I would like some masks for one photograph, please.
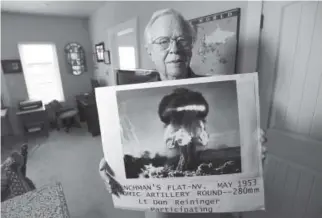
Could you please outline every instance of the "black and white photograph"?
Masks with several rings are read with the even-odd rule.
[[[322,0],[297,1],[275,0],[236,1],[212,0],[208,1],[152,0],[142,1],[90,0],[74,1],[1,0],[1,217],[128,218],[322,218]]]
[[[150,82],[98,88],[95,90],[98,107],[99,120],[101,128],[104,157],[113,171],[104,171],[114,176],[111,184],[114,190],[113,201],[117,208],[141,210],[162,211],[166,207],[169,212],[187,212],[187,206],[191,209],[191,213],[198,211],[213,212],[248,210],[250,200],[262,208],[264,196],[262,175],[259,121],[259,111],[257,73],[240,74],[154,82]],[[191,201],[198,199],[207,199],[216,196],[219,202],[206,209],[196,209]],[[183,197],[189,201],[183,209],[176,203],[179,199]],[[245,194],[243,189],[244,185],[251,185],[251,189],[245,189],[246,193],[250,190],[253,194]]]
[[[151,178],[184,177],[230,174],[242,172],[241,164],[238,107],[237,101],[236,82],[232,80],[213,83],[207,83],[143,89],[118,91],[116,95],[121,125],[121,133],[124,157],[124,163],[127,178]]]

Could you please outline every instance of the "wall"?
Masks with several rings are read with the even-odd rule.
[[[61,17],[34,15],[27,15],[11,13],[2,13],[1,28],[1,59],[10,59],[19,58],[18,47],[17,48],[18,43],[47,42],[55,43],[57,49],[58,59],[66,105],[75,105],[74,95],[90,91],[91,87],[90,78],[92,77],[93,67],[92,50],[88,28],[88,20],[86,19]],[[69,71],[65,59],[64,47],[69,42],[77,42],[81,44],[85,50],[88,69],[89,71],[79,76],[73,76]],[[23,74],[7,74],[3,75],[5,79],[7,89],[7,93],[9,93],[10,103],[14,114],[19,101],[27,99],[28,96]],[[19,133],[19,129],[15,120],[12,120],[15,133]]]
[[[6,107],[9,105],[11,105],[11,101],[7,86],[6,82],[6,78],[4,76],[2,69],[1,70],[1,92],[2,104],[4,104],[0,106],[5,107]],[[6,136],[12,134],[12,127],[10,124],[6,123],[1,123],[1,136]],[[15,123],[15,117],[8,109],[7,114],[9,120],[14,120]]]
[[[239,73],[252,72],[256,71],[257,63],[259,36],[260,29],[259,31],[261,8],[261,2],[251,2],[243,1],[233,2],[229,1],[203,2],[198,1],[192,2],[184,2],[180,1],[174,2],[167,2],[160,1],[156,2],[108,2],[94,13],[90,18],[89,25],[92,43],[94,44],[103,41],[108,45],[108,35],[107,30],[116,25],[136,17],[138,18],[138,26],[140,50],[139,63],[139,68],[154,68],[153,64],[146,53],[144,46],[143,35],[144,29],[154,11],[165,8],[173,8],[179,11],[184,15],[186,19],[190,19],[238,7],[241,8],[240,39],[239,44],[239,54],[237,68]],[[112,68],[108,65],[98,63],[94,73],[95,77],[113,85],[114,83],[111,78]]]

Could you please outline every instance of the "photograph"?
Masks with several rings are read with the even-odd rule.
[[[242,173],[241,161],[240,136],[236,80],[230,80],[216,82],[184,85],[179,85],[130,90],[120,90],[116,92],[116,96],[120,123],[120,131],[126,179],[146,178],[191,177]]]
[[[22,67],[21,61],[18,59],[13,59],[15,60],[11,59],[13,60],[1,60],[2,69],[4,74],[15,73],[21,73],[23,72]]]

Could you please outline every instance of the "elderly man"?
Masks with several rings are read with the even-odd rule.
[[[190,66],[193,44],[196,38],[196,32],[187,20],[178,12],[172,9],[165,9],[157,11],[153,14],[145,29],[144,33],[147,53],[148,53],[156,68],[159,73],[159,80],[169,80],[189,78],[194,78],[199,76],[190,70]],[[122,187],[113,177],[113,172],[103,157],[100,163],[99,170],[100,168],[100,174],[105,183],[108,190],[116,195],[122,194]],[[264,133],[262,132],[261,143],[265,141]],[[161,218],[165,214],[159,214]],[[189,213],[189,217],[194,215]],[[186,213],[184,216],[187,217]]]
[[[155,12],[147,25],[144,33],[147,53],[148,53],[156,67],[156,68],[160,75],[160,80],[168,80],[190,78],[197,77],[197,75],[192,72],[189,66],[192,54],[192,47],[196,37],[196,33],[190,23],[185,20],[181,14],[172,9],[167,9]]]

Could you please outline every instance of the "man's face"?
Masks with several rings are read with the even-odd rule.
[[[172,15],[166,15],[157,19],[153,24],[150,30],[150,34],[152,43],[149,45],[148,52],[151,58],[155,65],[157,70],[160,74],[162,80],[167,79],[178,79],[187,77],[189,67],[192,54],[192,40],[187,29],[185,29],[185,24]]]

